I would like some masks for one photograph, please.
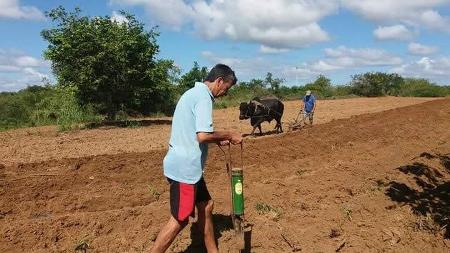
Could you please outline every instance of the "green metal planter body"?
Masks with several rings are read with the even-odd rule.
[[[244,206],[243,185],[243,172],[241,168],[233,168],[231,174],[232,180],[232,194],[233,214],[236,215],[243,215],[244,213]]]

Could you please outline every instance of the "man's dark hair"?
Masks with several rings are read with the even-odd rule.
[[[232,85],[236,84],[237,83],[237,79],[233,70],[228,66],[224,64],[217,64],[211,69],[206,78],[204,81],[214,82],[217,78],[221,77],[226,81],[231,81]]]

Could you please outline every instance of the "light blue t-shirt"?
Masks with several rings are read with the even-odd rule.
[[[202,176],[205,162],[207,157],[208,147],[208,143],[198,143],[197,136],[197,132],[213,132],[213,118],[212,113],[214,98],[206,84],[200,82],[196,82],[194,87],[185,92],[181,97],[178,102],[173,116],[172,123],[171,135],[169,143],[169,149],[163,161],[164,175],[173,180],[184,183],[193,184],[199,181]]]

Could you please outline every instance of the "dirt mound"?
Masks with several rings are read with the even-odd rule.
[[[383,251],[406,252],[448,252],[450,248],[448,237],[449,194],[450,112],[450,98],[383,112],[337,120],[300,131],[274,136],[246,140],[244,147],[246,218],[253,226],[251,238],[252,252],[290,252],[300,249],[304,252],[362,252]],[[77,245],[89,246],[88,252],[148,252],[159,229],[168,217],[168,186],[162,174],[161,165],[165,150],[156,150],[148,152],[131,153],[51,160],[41,162],[8,164],[0,169],[0,252],[73,252]],[[218,148],[212,148],[205,176],[209,189],[215,201],[215,216],[216,234],[221,252],[229,252],[233,247],[228,211],[229,205],[223,155]],[[194,226],[185,229],[172,245],[171,252],[202,252],[202,245],[196,240]],[[233,147],[234,162],[239,165],[239,148]]]

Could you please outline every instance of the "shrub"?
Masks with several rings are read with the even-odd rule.
[[[56,87],[54,95],[44,99],[38,104],[33,116],[34,121],[41,125],[55,122],[59,127],[60,130],[65,131],[80,127],[80,123],[95,122],[102,120],[101,116],[96,114],[92,105],[80,106],[75,96],[76,92],[76,87]]]
[[[450,86],[440,86],[436,85],[425,79],[421,79],[407,78],[400,88],[400,96],[409,97],[435,97],[450,96]]]

